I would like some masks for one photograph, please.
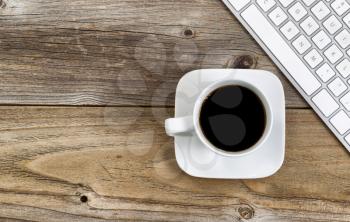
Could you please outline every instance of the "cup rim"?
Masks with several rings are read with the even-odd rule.
[[[194,107],[193,120],[195,131],[200,140],[209,148],[216,153],[222,155],[231,157],[234,156],[241,156],[249,154],[259,149],[261,146],[267,139],[271,132],[273,124],[273,118],[271,106],[267,98],[261,90],[252,84],[246,81],[240,80],[221,80],[210,85],[204,89],[202,93],[198,97]],[[206,100],[210,94],[219,88],[227,86],[233,86],[231,85],[241,86],[247,88],[255,93],[259,98],[263,104],[265,110],[266,120],[266,126],[263,134],[259,140],[251,147],[245,150],[236,152],[231,152],[225,151],[213,145],[205,136],[200,125],[200,113],[204,100]]]

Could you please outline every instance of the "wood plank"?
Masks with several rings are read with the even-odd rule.
[[[81,105],[148,106],[152,105],[159,106],[172,105],[174,101],[173,95],[177,82],[186,71],[202,68],[215,68],[238,67],[264,69],[272,71],[282,79],[286,88],[287,107],[308,107],[305,103],[253,40],[242,28],[220,0],[169,1],[159,0],[146,1],[112,0],[93,1],[65,0],[60,1],[40,0],[1,0],[0,17],[0,103],[5,104],[62,105]]]
[[[164,108],[70,107],[10,107],[2,106],[0,110],[2,114],[0,124],[0,218],[17,220],[54,221],[104,221],[111,220],[194,221],[350,221],[350,170],[349,155],[313,113],[309,110],[288,110],[287,115],[287,152],[285,165],[275,176],[266,179],[252,180],[213,180],[194,178],[184,174],[177,166],[174,158],[173,141],[164,134],[162,121],[172,115],[173,110]]]

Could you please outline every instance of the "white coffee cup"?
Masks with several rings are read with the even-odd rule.
[[[273,124],[273,118],[271,106],[266,96],[263,92],[256,87],[250,83],[245,81],[239,80],[234,80],[231,79],[227,80],[223,80],[214,83],[205,88],[197,99],[194,108],[192,116],[187,116],[176,118],[171,118],[166,120],[165,125],[166,133],[170,136],[174,137],[180,135],[184,135],[189,134],[197,136],[206,148],[208,148],[220,155],[227,156],[240,156],[249,154],[254,151],[260,148],[263,143],[264,143],[271,133],[272,128]],[[251,147],[242,151],[236,152],[228,152],[217,147],[212,144],[206,137],[203,132],[199,122],[200,117],[201,109],[204,102],[213,92],[220,88],[231,85],[244,87],[250,90],[256,94],[261,101],[265,109],[266,121],[265,129],[263,134],[256,144]]]

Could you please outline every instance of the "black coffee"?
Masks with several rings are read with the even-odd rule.
[[[257,143],[263,135],[266,127],[266,113],[263,104],[258,96],[248,88],[233,85],[231,86],[226,86],[218,89],[208,96],[202,106],[200,116],[200,125],[205,136],[211,144],[220,149],[229,152],[237,152],[245,150],[251,147]]]

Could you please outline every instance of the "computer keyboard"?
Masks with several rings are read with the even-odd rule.
[[[346,148],[350,151],[350,31],[350,0],[222,0],[268,54],[287,77]]]

